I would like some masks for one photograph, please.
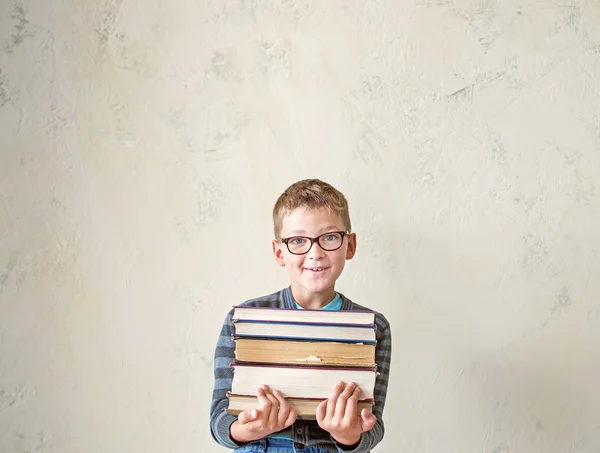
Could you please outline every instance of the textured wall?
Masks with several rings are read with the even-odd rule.
[[[208,424],[213,350],[222,319],[232,304],[282,288],[287,278],[270,258],[270,209],[279,193],[296,178],[319,176],[347,193],[359,242],[357,258],[348,265],[338,288],[358,302],[383,311],[392,323],[394,338],[393,374],[385,416],[389,431],[377,452],[596,453],[600,450],[600,50],[600,2],[596,0],[548,0],[270,1],[0,0],[0,452],[129,453],[224,451],[210,439]]]

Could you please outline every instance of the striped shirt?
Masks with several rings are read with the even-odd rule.
[[[275,434],[291,439],[296,443],[303,446],[318,448],[325,453],[367,453],[380,442],[384,434],[384,425],[382,417],[385,403],[391,360],[391,330],[388,321],[382,314],[375,312],[376,332],[376,354],[377,374],[374,392],[375,403],[373,413],[377,419],[375,426],[370,430],[362,434],[360,442],[351,450],[335,441],[329,433],[319,427],[315,420],[297,420],[289,427]],[[233,308],[226,316],[216,347],[214,365],[214,388],[210,414],[210,427],[213,438],[222,446],[234,449],[242,445],[231,439],[230,426],[238,417],[227,414],[228,399],[225,394],[231,390],[233,374],[231,363],[234,359],[235,344],[233,339],[234,329],[232,322]],[[244,302],[241,306],[283,308],[297,308],[289,287],[270,295]],[[342,301],[341,310],[370,310],[353,302],[340,293]]]

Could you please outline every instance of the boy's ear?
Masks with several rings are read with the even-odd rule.
[[[283,258],[283,254],[282,245],[279,241],[275,240],[272,240],[272,249],[276,262],[279,266],[284,267],[285,263]]]
[[[349,260],[353,258],[356,252],[357,243],[356,238],[356,233],[352,233],[347,236],[348,238],[348,244],[346,254],[346,259]]]

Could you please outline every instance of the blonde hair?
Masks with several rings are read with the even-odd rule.
[[[273,209],[273,218],[275,238],[279,238],[281,230],[283,217],[300,207],[304,207],[310,210],[325,208],[340,216],[347,230],[351,232],[351,224],[348,204],[344,195],[339,191],[329,184],[318,179],[306,179],[297,182],[288,187],[279,197],[276,202]]]

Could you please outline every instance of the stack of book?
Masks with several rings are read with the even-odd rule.
[[[279,390],[296,410],[298,419],[314,419],[317,406],[332,394],[335,384],[339,381],[356,383],[363,391],[358,406],[358,413],[364,408],[371,410],[374,403],[374,390],[376,374],[375,350],[376,342],[374,313],[363,311],[343,311],[309,310],[235,306],[233,315],[235,350],[232,388],[228,395],[229,401],[228,412],[233,415],[257,407],[256,389],[265,383],[272,390]]]

